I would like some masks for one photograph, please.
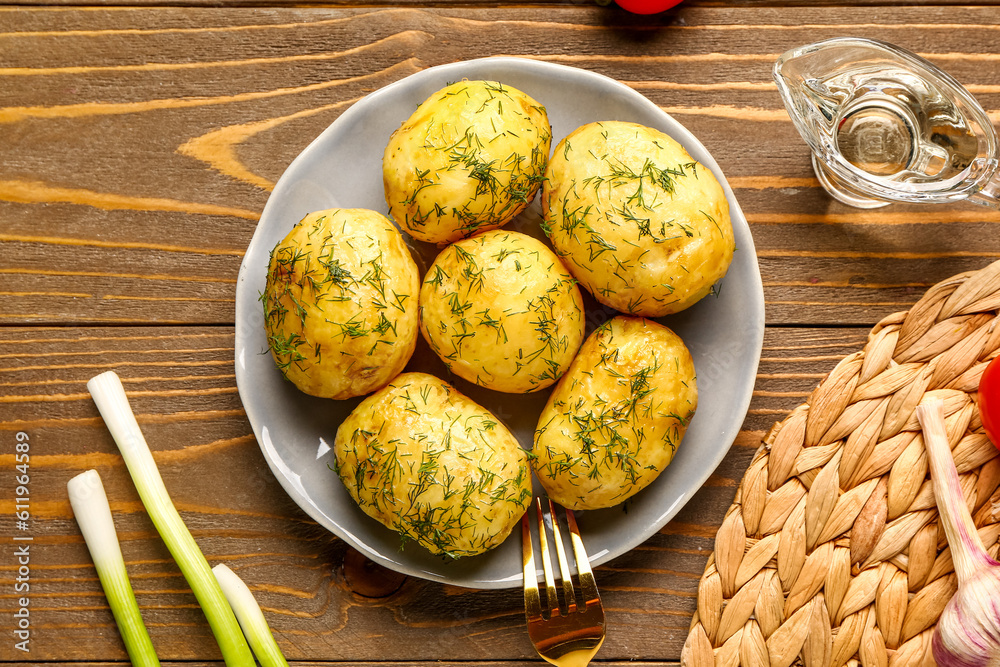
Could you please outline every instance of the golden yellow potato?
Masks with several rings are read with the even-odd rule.
[[[585,327],[582,297],[576,283],[557,256],[541,241],[518,232],[493,230],[454,243],[441,252],[425,275],[420,294],[420,329],[429,345],[457,376],[487,388],[509,393],[526,393],[552,385],[567,369],[583,340]]]
[[[528,456],[511,433],[492,414],[435,376],[410,372],[401,374],[386,387],[363,400],[339,427],[335,441],[336,470],[348,491],[364,512],[397,532],[406,540],[413,539],[431,552],[456,558],[480,554],[502,543],[531,503],[532,491]]]
[[[683,341],[672,330],[649,319],[618,316],[603,325],[587,338],[572,365],[555,388],[540,417],[534,439],[532,466],[550,498],[571,509],[592,509],[615,506],[649,485],[669,465],[698,406],[694,363]]]
[[[302,391],[316,396],[340,399],[364,395],[384,385],[403,369],[415,349],[417,336],[419,271],[400,233],[387,218],[373,211],[362,209],[331,209],[307,214],[271,252],[265,291],[261,294],[268,342],[273,357],[280,371]]]
[[[706,295],[728,270],[735,248],[728,203],[723,189],[710,170],[695,161],[676,141],[658,130],[627,122],[598,122],[581,126],[558,144],[549,163],[542,195],[543,227],[557,253],[564,259],[570,271],[599,302],[625,313],[655,318],[685,309]]]
[[[551,130],[545,108],[520,90],[492,81],[459,81],[429,96],[391,137],[383,155],[383,175],[385,195],[393,220],[417,239],[442,245],[481,231],[501,227],[523,210],[534,197],[541,183],[551,144]]]

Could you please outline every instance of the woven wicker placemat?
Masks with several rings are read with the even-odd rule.
[[[929,634],[957,586],[949,550],[940,528],[921,434],[913,409],[926,396],[944,399],[950,441],[964,490],[985,545],[995,558],[1000,547],[1000,457],[984,433],[974,395],[987,362],[1000,353],[1000,261],[979,270],[958,275],[934,286],[909,310],[888,316],[874,327],[863,349],[844,358],[799,407],[772,428],[759,447],[716,536],[715,547],[698,585],[697,608],[682,654],[682,666],[839,667],[843,665],[882,666],[933,665]]]

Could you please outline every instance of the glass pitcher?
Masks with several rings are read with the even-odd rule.
[[[777,60],[773,73],[781,97],[796,127],[811,148],[814,170],[823,187],[835,198],[854,207],[875,208],[893,202],[918,202],[941,203],[963,199],[1000,209],[1000,177],[997,134],[984,110],[961,84],[926,60],[904,49],[880,41],[857,38],[836,38],[789,50]]]

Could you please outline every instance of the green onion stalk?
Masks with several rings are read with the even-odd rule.
[[[132,664],[136,667],[159,667],[160,663],[147,630],[143,622],[135,596],[129,580],[106,494],[100,477],[96,470],[89,470],[70,479],[67,488],[72,509],[96,568],[100,582],[105,594]]]
[[[224,564],[218,564],[212,570],[219,582],[257,659],[263,667],[288,667],[288,664],[270,630],[260,607],[250,590],[240,577]]]
[[[151,453],[132,411],[119,377],[110,371],[94,377],[86,384],[120,451],[141,499],[152,521],[193,592],[206,617],[220,648],[224,661],[229,667],[240,666],[255,667],[254,658],[235,616],[205,558],[170,499]]]

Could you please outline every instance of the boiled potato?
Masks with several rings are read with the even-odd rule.
[[[442,245],[481,231],[501,227],[523,210],[534,197],[541,183],[550,148],[551,132],[545,108],[519,90],[494,81],[461,81],[443,88],[425,100],[390,138],[383,157],[383,177],[386,200],[392,217],[405,230],[418,239]]]
[[[401,374],[386,387],[363,400],[338,429],[335,441],[336,470],[349,493],[364,512],[402,535],[404,541],[412,539],[431,552],[457,558],[482,553],[500,544],[510,533],[532,500],[532,490],[527,455],[507,428],[483,408],[435,376],[410,372]]]
[[[570,509],[592,509],[615,506],[649,485],[672,460],[698,404],[694,362],[682,340],[667,327],[643,318],[618,316],[598,328],[582,345],[579,354],[552,393],[540,417],[534,439],[532,462],[536,475],[550,497]]]
[[[510,393],[532,392],[553,384],[569,366],[584,337],[585,325],[581,293],[560,260],[543,242],[521,233],[503,230],[493,230],[454,243],[441,252],[425,275],[420,294],[420,329],[430,346],[455,374],[464,379],[494,390]]]
[[[707,295],[728,270],[735,248],[728,203],[723,189],[711,171],[694,160],[675,140],[655,129],[627,122],[598,122],[582,126],[561,141],[549,163],[542,198],[543,226],[555,249],[581,284],[601,303],[628,314],[657,317],[683,310]]]
[[[302,391],[316,396],[340,399],[363,395],[380,388],[401,371],[414,351],[417,337],[419,271],[399,231],[382,215],[366,209],[329,209],[308,214],[271,251],[266,286],[261,296],[269,348],[280,371]]]

